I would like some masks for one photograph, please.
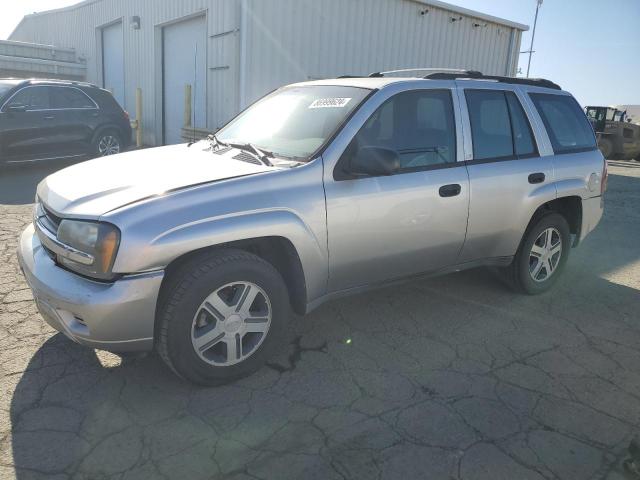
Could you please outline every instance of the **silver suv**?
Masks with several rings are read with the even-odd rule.
[[[434,73],[425,78],[372,77],[323,80],[285,86],[261,99],[208,139],[191,144],[144,150],[78,164],[49,176],[38,187],[33,223],[22,235],[18,257],[45,321],[74,341],[91,347],[119,352],[155,350],[179,376],[205,385],[234,380],[257,370],[285,340],[290,313],[304,314],[331,299],[395,282],[482,266],[499,267],[518,291],[535,295],[550,288],[564,268],[570,251],[592,231],[602,217],[607,170],[590,124],[575,99],[550,81],[484,76],[476,72]]]

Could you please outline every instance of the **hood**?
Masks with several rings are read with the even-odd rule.
[[[137,151],[92,160],[69,167],[51,175],[41,182],[37,191],[39,198],[52,211],[63,216],[76,217],[95,218],[122,206],[170,191],[200,184],[275,170],[275,167],[257,165],[233,159],[239,151],[231,150],[223,154],[211,153],[208,142],[199,142],[190,147],[185,144]]]

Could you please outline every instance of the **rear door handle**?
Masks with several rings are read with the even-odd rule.
[[[52,120],[56,118],[53,116],[46,116],[45,115],[44,120]]]
[[[528,182],[531,184],[537,184],[542,183],[545,181],[545,177],[546,178],[544,173],[538,172],[540,173],[534,173],[530,174],[528,178]]]
[[[439,188],[439,195],[442,197],[451,197],[459,195],[461,192],[461,185],[459,184],[448,184],[450,185],[445,185]]]

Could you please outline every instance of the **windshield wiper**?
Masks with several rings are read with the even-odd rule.
[[[207,140],[211,143],[212,148],[213,148],[217,147],[218,149],[229,146],[229,145],[219,140],[216,134],[211,134],[207,136]]]
[[[240,144],[242,143],[229,143],[228,145],[235,148],[245,151],[251,154],[256,158],[262,163],[267,166],[274,166],[268,158],[274,158],[274,154],[271,152],[263,150],[250,143]]]

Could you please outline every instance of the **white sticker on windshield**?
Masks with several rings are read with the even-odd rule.
[[[351,98],[325,98],[321,99],[316,99],[309,107],[309,109],[324,108],[342,108],[346,106],[351,100]]]

